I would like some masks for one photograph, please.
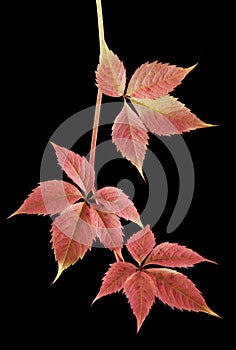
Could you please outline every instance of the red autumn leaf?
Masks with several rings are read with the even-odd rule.
[[[156,62],[142,64],[135,72],[132,77],[128,85],[127,91],[127,95],[133,98],[145,98],[156,99],[162,96],[166,95],[170,92],[173,91],[176,86],[178,86],[185,77],[195,66],[186,69],[167,64],[158,63]]]
[[[118,97],[123,95],[124,93],[126,81],[126,71],[123,64],[119,59],[112,51],[108,49],[107,45],[104,43],[103,49],[100,55],[100,62],[97,69],[96,76],[96,80],[98,88],[102,91],[103,94],[114,97]]]
[[[55,226],[53,226],[52,235],[51,241],[54,252],[55,258],[59,266],[57,275],[54,280],[53,283],[59,278],[62,272],[70,266],[76,263],[80,258],[82,259],[85,254],[90,247],[87,245],[80,243],[73,239],[69,237],[61,231]]]
[[[129,301],[132,310],[137,320],[137,333],[146,317],[149,313],[152,306],[154,302],[156,293],[156,287],[154,282],[152,278],[144,271],[137,271],[128,278],[124,284],[124,291]]]
[[[199,312],[203,312],[219,317],[219,316],[208,307],[205,301],[200,292],[193,283],[184,275],[174,270],[163,268],[152,268],[146,270],[150,276],[152,276],[156,284],[156,296],[164,303],[168,305],[172,308],[176,307],[181,310],[186,309],[184,310]]]
[[[126,262],[116,262],[112,264],[110,264],[110,267],[103,278],[103,281],[100,290],[98,294],[94,300],[93,303],[100,298],[106,295],[107,295],[120,291],[124,286],[124,284],[128,277],[134,273],[137,269],[133,264]]]
[[[91,204],[90,207],[91,218],[92,220],[91,222],[96,233],[100,241],[104,246],[106,248],[113,249],[117,248],[121,248],[123,244],[123,235],[122,228],[119,217],[112,213],[107,213],[101,205]]]
[[[185,247],[186,246],[181,246],[176,243],[165,242],[155,247],[148,257],[143,266],[151,264],[155,264],[168,267],[190,267],[197,263],[204,262],[213,262],[203,257],[197,253],[190,249]]]
[[[174,134],[178,134],[199,128],[202,128],[212,126],[211,124],[207,124],[202,121],[196,117],[193,113],[175,98],[170,96],[165,96],[155,100],[147,99],[131,99],[131,101],[138,113],[141,119],[145,125],[152,133],[156,133],[158,135],[164,135],[168,136]]]
[[[105,187],[97,191],[94,197],[98,203],[103,205],[107,210],[107,211],[115,214],[125,219],[130,221],[135,222],[141,226],[142,228],[142,223],[141,223],[139,214],[133,203],[128,197],[122,190],[115,187]]]
[[[79,155],[65,148],[52,143],[57,155],[58,162],[61,167],[66,174],[71,179],[83,190],[86,195],[91,191],[94,185],[95,173],[93,168],[86,158]]]
[[[88,205],[84,202],[79,203],[75,204],[60,214],[54,221],[52,228],[52,239],[55,256],[59,266],[57,275],[55,279],[58,279],[62,272],[64,270],[74,263],[80,258],[82,259],[86,251],[91,248],[93,240],[96,238],[96,231],[92,223],[92,218],[90,209]]]
[[[155,245],[155,238],[153,233],[151,230],[149,225],[146,225],[143,229],[132,235],[128,240],[126,246],[129,252],[133,258],[137,261],[140,266],[142,262],[146,257],[153,249]]]
[[[18,214],[29,214],[48,215],[52,215],[62,211],[81,198],[83,197],[80,192],[76,187],[71,184],[67,182],[56,180],[41,182],[40,185],[32,191],[32,192],[17,211],[10,216],[11,217]]]
[[[116,144],[117,150],[121,152],[123,156],[127,158],[136,167],[143,178],[142,168],[148,142],[148,134],[146,129],[144,125],[140,119],[137,115],[129,106],[126,101],[122,110],[115,120],[112,130],[112,141]]]
[[[165,268],[147,268],[147,264],[155,264],[156,258],[163,257],[168,261],[169,266],[182,266],[188,264],[188,266],[201,261],[209,261],[191,250],[171,243],[163,243],[154,248],[155,242],[155,238],[148,224],[146,227],[131,236],[126,245],[129,252],[139,265],[139,267],[126,262],[118,262],[110,265],[110,267],[103,279],[102,285],[98,294],[94,301],[104,296],[123,289],[130,303],[131,308],[137,320],[137,330],[138,332],[144,320],[148,314],[153,304],[155,297],[157,297],[166,304],[172,307],[198,312],[201,311],[214,316],[220,317],[208,307],[200,292],[190,280],[185,276],[177,271]],[[181,252],[186,262],[181,261]],[[171,254],[168,255],[168,247]],[[170,262],[173,257],[173,264]]]

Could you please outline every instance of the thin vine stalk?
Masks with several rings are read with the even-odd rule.
[[[93,128],[91,143],[90,156],[90,163],[94,168],[95,164],[95,159],[96,147],[97,139],[99,124],[101,108],[102,98],[102,93],[100,89],[98,87],[98,90],[96,104],[94,117]],[[97,13],[98,23],[99,36],[100,56],[101,56],[104,51],[106,47],[104,36],[104,31],[103,18],[101,0],[96,0]],[[118,261],[122,261],[124,260],[122,255],[121,248],[116,248],[115,250],[114,248],[114,254],[117,262]],[[93,192],[96,191],[94,187]]]
[[[97,139],[98,131],[100,117],[102,98],[102,93],[100,89],[98,88],[97,98],[96,103],[94,119],[93,125],[93,129],[91,142],[90,157],[90,163],[94,168],[95,162],[95,156]],[[105,43],[104,36],[104,31],[103,18],[101,0],[96,0],[97,13],[98,23],[99,36],[100,56],[104,48]]]

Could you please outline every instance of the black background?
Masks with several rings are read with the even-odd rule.
[[[168,348],[174,346],[186,348],[192,343],[196,345],[210,347],[226,338],[225,327],[227,320],[225,305],[226,290],[224,273],[225,269],[225,243],[227,239],[227,232],[225,223],[227,206],[226,195],[228,186],[226,182],[227,164],[224,156],[226,140],[226,117],[221,87],[226,83],[221,68],[227,53],[227,46],[222,34],[222,21],[228,16],[215,2],[214,9],[197,3],[190,7],[177,1],[175,5],[165,2],[156,6],[156,1],[147,0],[138,6],[136,1],[111,1],[103,0],[105,35],[108,45],[126,65],[128,78],[143,62],[156,60],[184,67],[199,63],[173,94],[205,122],[219,125],[214,128],[196,130],[183,136],[192,155],[196,177],[194,197],[187,216],[174,233],[167,235],[165,230],[177,195],[175,177],[171,173],[171,160],[163,149],[158,150],[160,159],[167,174],[170,188],[167,206],[158,224],[153,229],[159,242],[167,240],[185,245],[212,260],[217,261],[219,265],[203,263],[185,272],[196,284],[203,294],[209,307],[222,316],[223,320],[204,314],[174,311],[158,302],[153,307],[137,336],[136,323],[125,297],[121,293],[103,298],[91,307],[91,303],[99,289],[101,279],[113,259],[112,253],[102,249],[94,249],[75,265],[64,272],[56,284],[50,286],[57,270],[50,242],[50,218],[34,216],[19,216],[8,220],[4,219],[15,211],[38,182],[41,159],[44,149],[52,134],[61,123],[75,113],[95,104],[97,91],[94,78],[99,52],[95,1],[78,2],[77,6],[67,3],[51,5],[45,4],[20,4],[4,9],[3,40],[3,72],[4,80],[3,104],[5,108],[1,120],[2,140],[2,171],[1,230],[3,237],[2,285],[3,303],[6,307],[4,322],[7,331],[14,333],[16,337],[9,337],[9,342],[16,340],[20,344],[56,344],[66,341],[68,346],[80,347],[82,340],[89,346],[94,342],[98,347],[130,344],[158,347],[162,342]],[[111,184],[109,171],[105,171],[100,176],[102,185]],[[131,180],[137,178],[137,173],[124,163]],[[135,204],[142,208],[142,195]],[[104,97],[104,103],[112,100]],[[142,188],[142,181],[137,184]]]

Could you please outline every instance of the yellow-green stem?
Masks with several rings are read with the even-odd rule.
[[[96,148],[97,138],[99,123],[101,106],[102,96],[102,92],[98,89],[96,105],[94,119],[92,136],[90,154],[90,163],[94,168],[95,162],[95,154]]]
[[[92,136],[90,154],[90,163],[94,168],[95,162],[95,158],[96,146],[97,138],[99,123],[101,107],[102,99],[102,93],[99,88],[98,90],[95,111],[94,119]],[[100,55],[102,51],[104,46],[104,33],[103,18],[101,0],[96,0],[97,13],[98,23],[99,37]]]
[[[104,34],[103,16],[102,9],[101,0],[96,0],[97,11],[98,25],[99,35],[100,53],[103,51],[104,43],[105,43]]]
[[[98,88],[97,98],[95,110],[94,120],[93,125],[93,129],[91,142],[90,157],[90,163],[94,168],[95,164],[95,155],[97,139],[99,123],[101,107],[102,99],[102,93],[100,89]],[[100,52],[100,56],[101,58],[101,54],[106,48],[106,46],[104,37],[104,33],[103,18],[101,0],[96,0],[97,14],[98,21],[99,39]],[[122,261],[124,260],[122,255],[121,248],[118,248],[113,250],[116,260],[117,261]],[[95,188],[94,187],[93,192],[95,192]]]

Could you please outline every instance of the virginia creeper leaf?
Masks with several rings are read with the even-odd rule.
[[[204,262],[204,261],[209,262],[213,262],[203,257],[197,253],[190,249],[185,247],[186,246],[181,246],[176,243],[165,242],[155,247],[146,260],[144,266],[150,264],[155,264],[168,267],[190,267],[197,263]]]
[[[93,168],[86,158],[79,155],[70,150],[52,143],[57,155],[58,162],[61,167],[66,174],[70,178],[83,190],[86,195],[91,191],[94,185],[95,173]]]
[[[69,183],[64,181],[56,180],[41,182],[38,187],[34,189],[18,210],[9,217],[19,214],[29,214],[48,215],[52,215],[64,210],[69,206],[74,203],[82,197],[81,193],[76,187]]]
[[[92,221],[92,224],[100,241],[104,246],[106,248],[112,249],[117,248],[121,248],[123,243],[123,235],[122,228],[119,217],[112,213],[107,213],[101,205],[91,204],[90,209]]]
[[[215,316],[220,317],[208,307],[200,292],[193,283],[184,275],[174,270],[163,268],[146,268],[150,264],[159,263],[159,257],[164,259],[163,265],[167,262],[170,266],[187,267],[201,261],[209,261],[191,250],[173,243],[163,243],[154,248],[155,242],[155,237],[151,230],[149,224],[141,230],[131,236],[127,242],[126,247],[133,258],[138,262],[139,266],[122,261],[110,265],[109,269],[103,278],[102,285],[99,292],[94,301],[106,295],[119,291],[123,289],[130,303],[131,308],[137,320],[137,330],[138,332],[144,320],[148,314],[153,304],[155,297],[157,297],[163,302],[173,308],[183,309],[197,312],[201,311]]]
[[[115,120],[112,130],[112,142],[116,144],[117,150],[121,152],[123,156],[127,158],[132,164],[136,166],[142,177],[143,176],[142,168],[148,142],[148,135],[147,130],[142,122],[135,112],[131,109],[127,103],[125,102],[122,110]]]
[[[94,300],[93,303],[100,298],[106,295],[114,293],[119,291],[123,288],[124,284],[128,277],[132,275],[137,269],[133,264],[126,262],[116,262],[112,264],[110,264],[110,267],[103,278],[103,281],[100,290],[98,294]]]
[[[98,88],[102,91],[103,94],[113,97],[118,97],[123,95],[124,93],[126,81],[126,71],[123,64],[117,56],[112,51],[108,49],[107,45],[104,42],[104,47],[100,55],[100,62],[97,69],[96,76],[96,80]]]
[[[135,222],[142,227],[142,224],[140,220],[140,217],[137,210],[134,205],[134,204],[122,190],[115,187],[108,186],[101,189],[97,191],[94,197],[97,201],[98,203],[103,205],[108,211],[113,213],[125,219],[130,221]]]
[[[156,293],[156,287],[154,281],[146,272],[142,271],[137,271],[130,276],[126,281],[124,285],[124,291],[129,301],[132,310],[137,320],[137,333],[146,317],[149,313],[152,306],[154,302]]]
[[[91,248],[92,243],[96,236],[96,231],[92,223],[92,218],[89,206],[84,202],[80,202],[73,205],[60,214],[54,221],[52,228],[52,239],[55,256],[59,266],[57,275],[55,279],[56,281],[64,269],[68,268],[72,264],[73,264],[80,258],[82,259],[86,251]]]
[[[162,96],[166,95],[170,92],[173,91],[176,86],[178,86],[185,77],[195,66],[186,69],[167,64],[158,63],[156,61],[151,63],[147,62],[139,67],[132,76],[127,89],[127,95],[133,98],[143,98],[156,99]]]
[[[153,233],[151,230],[149,225],[146,225],[143,229],[132,235],[128,240],[126,246],[129,252],[133,258],[137,261],[140,266],[142,262],[146,257],[152,250],[155,244],[155,238]]]
[[[203,312],[219,317],[219,316],[208,307],[205,301],[200,292],[193,283],[184,275],[174,270],[163,268],[153,268],[145,270],[153,277],[156,284],[156,296],[164,303],[168,305],[172,308],[176,307],[181,310],[186,309],[184,310],[199,312]]]
[[[58,272],[53,282],[53,283],[60,277],[61,273],[71,265],[75,264],[80,258],[82,259],[86,252],[90,247],[87,245],[80,243],[73,239],[69,237],[61,231],[55,226],[53,226],[51,242],[52,242],[52,247],[54,251],[55,258],[58,263]]]
[[[164,135],[168,136],[174,134],[178,134],[199,128],[202,128],[212,126],[211,124],[207,124],[202,121],[196,117],[193,113],[175,98],[171,96],[165,96],[155,100],[147,99],[131,99],[131,101],[138,113],[141,119],[145,125],[152,133],[156,133],[158,135]]]

